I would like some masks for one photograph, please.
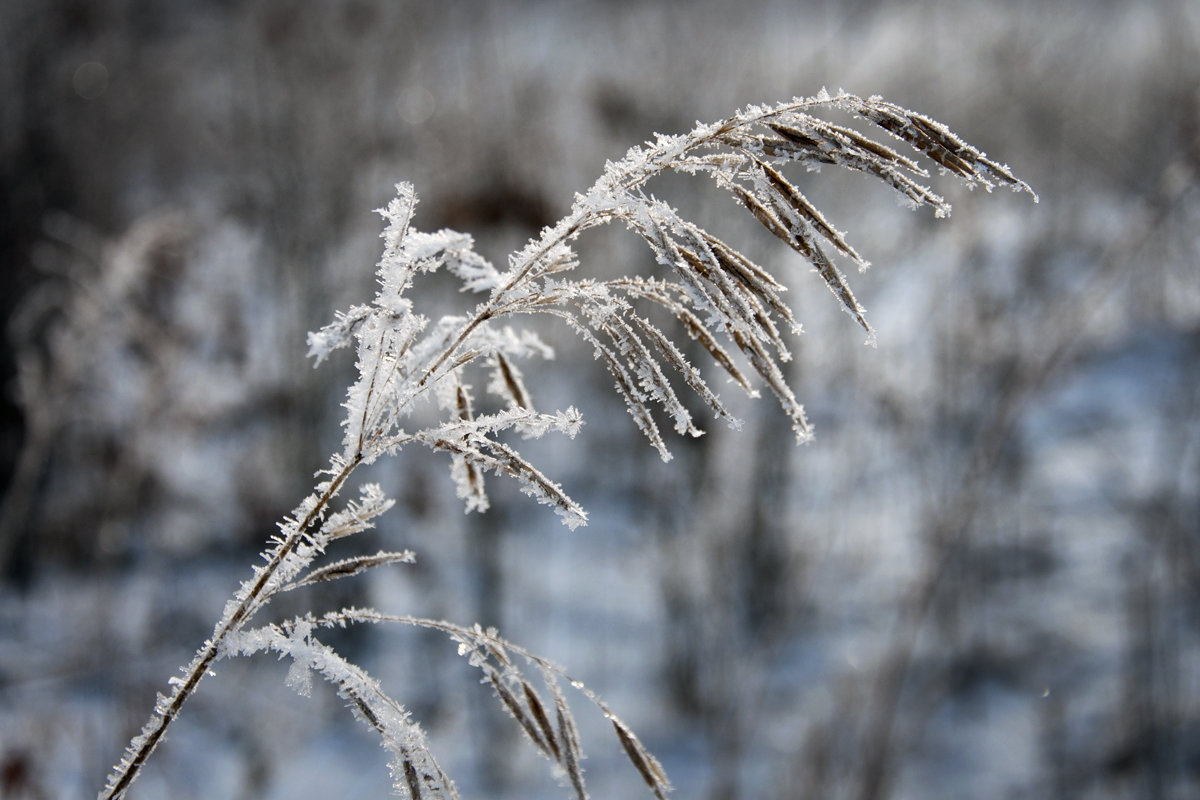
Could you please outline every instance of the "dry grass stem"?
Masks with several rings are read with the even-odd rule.
[[[518,362],[551,355],[552,350],[527,323],[535,315],[562,322],[591,348],[639,430],[665,461],[672,456],[657,419],[665,416],[679,434],[702,435],[685,402],[688,391],[728,425],[738,425],[704,374],[684,356],[686,340],[693,339],[738,389],[755,396],[754,374],[773,394],[800,442],[811,436],[811,427],[781,365],[790,358],[787,337],[802,330],[784,296],[789,282],[650,194],[646,185],[664,171],[707,176],[814,269],[847,313],[873,338],[873,330],[835,258],[865,269],[867,262],[785,174],[786,167],[832,165],[875,177],[915,205],[946,215],[948,203],[921,182],[929,175],[916,160],[854,128],[822,118],[833,113],[859,118],[861,125],[900,142],[970,186],[1032,192],[1024,182],[933,120],[877,98],[822,94],[773,105],[747,107],[727,119],[634,147],[576,199],[568,214],[513,255],[503,271],[475,252],[472,237],[453,231],[422,232],[412,225],[417,199],[412,186],[402,183],[386,209],[378,292],[371,303],[350,307],[309,337],[310,353],[318,364],[342,347],[355,351],[358,377],[347,390],[342,449],[333,455],[312,493],[286,518],[196,654],[112,772],[100,797],[122,796],[198,684],[219,659],[273,651],[293,659],[287,683],[307,693],[313,671],[335,686],[357,716],[379,734],[390,757],[395,793],[412,798],[456,798],[458,792],[432,756],[420,728],[373,679],[316,638],[318,629],[370,622],[394,622],[442,631],[452,638],[538,750],[558,766],[578,798],[586,798],[577,728],[556,681],[564,677],[607,717],[634,769],[660,800],[671,787],[661,766],[634,734],[598,697],[547,662],[488,631],[352,608],[253,628],[250,623],[282,591],[412,560],[408,551],[385,551],[328,562],[328,543],[367,529],[392,503],[378,486],[364,485],[360,498],[336,507],[338,495],[356,469],[417,442],[450,456],[451,477],[468,511],[488,508],[485,472],[508,476],[573,528],[587,523],[587,513],[556,483],[523,456],[509,440],[554,432],[573,437],[582,423],[578,410],[539,413]],[[600,280],[572,275],[581,267],[572,245],[584,231],[618,221],[645,243],[664,274]],[[424,275],[444,268],[476,296],[472,306],[432,322],[410,296]],[[553,704],[553,718],[535,683],[522,675],[510,652],[537,666]],[[441,416],[429,425],[415,411],[433,405]]]

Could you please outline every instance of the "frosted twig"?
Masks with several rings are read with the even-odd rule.
[[[405,713],[366,674],[311,637],[311,627],[370,621],[392,621],[440,629],[457,639],[536,747],[560,766],[578,797],[586,797],[577,734],[556,680],[562,670],[485,630],[353,610],[247,631],[250,621],[278,592],[410,560],[410,553],[384,551],[315,566],[330,541],[361,531],[392,504],[378,487],[365,486],[361,500],[333,513],[331,503],[356,469],[415,441],[451,455],[451,475],[470,511],[487,508],[485,472],[508,475],[572,527],[586,523],[586,512],[558,485],[502,438],[513,432],[535,437],[553,430],[573,437],[582,422],[576,409],[541,414],[516,362],[551,351],[534,333],[507,324],[539,315],[559,319],[592,347],[640,430],[666,460],[671,454],[655,417],[661,410],[680,433],[701,434],[673,381],[678,381],[730,425],[738,425],[700,370],[685,359],[681,338],[658,326],[640,307],[659,307],[752,397],[754,373],[773,393],[801,442],[812,434],[808,421],[780,365],[790,357],[784,333],[801,331],[784,297],[786,282],[646,192],[646,183],[665,171],[706,175],[815,270],[845,310],[873,339],[874,333],[835,257],[864,268],[868,262],[783,173],[786,165],[834,165],[873,176],[914,204],[946,216],[950,206],[921,182],[930,175],[917,161],[864,133],[814,116],[817,111],[839,111],[859,117],[970,186],[1033,192],[1007,169],[963,141],[939,123],[881,99],[824,93],[771,106],[754,106],[680,136],[659,136],[608,167],[565,217],[515,253],[502,273],[474,251],[471,237],[454,231],[420,232],[411,225],[418,198],[411,184],[398,183],[396,198],[381,212],[387,221],[376,296],[370,305],[355,305],[309,337],[310,353],[318,364],[340,347],[356,348],[358,377],[346,392],[343,446],[314,490],[281,525],[258,566],[230,600],[210,639],[202,645],[109,777],[101,799],[122,796],[202,678],[222,656],[272,649],[293,656],[299,687],[311,667],[333,682],[362,720],[379,732],[392,753],[396,792],[415,798],[456,796]],[[583,231],[617,221],[642,239],[670,279],[625,276],[609,281],[570,277],[579,264],[570,245]],[[444,268],[483,298],[470,311],[429,323],[407,296],[419,275]],[[573,682],[608,717],[632,764],[657,798],[670,788],[664,772],[636,735],[591,693]],[[415,431],[402,429],[420,398],[433,398],[446,419]],[[539,666],[554,712],[506,654],[511,650]],[[480,413],[472,382],[480,367],[489,375],[485,388],[503,401],[504,409]]]

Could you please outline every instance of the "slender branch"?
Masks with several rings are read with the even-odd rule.
[[[255,581],[234,610],[217,628],[191,662],[183,679],[175,683],[175,688],[168,705],[155,713],[141,735],[135,741],[99,796],[101,800],[114,800],[122,796],[179,713],[219,655],[222,646],[227,637],[246,623],[261,606],[269,582],[283,564],[286,557],[296,549],[308,529],[322,514],[345,481],[362,461],[361,454],[346,464],[330,483],[328,487],[305,517],[276,548],[267,566],[260,571]]]

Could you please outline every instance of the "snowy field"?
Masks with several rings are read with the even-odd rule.
[[[291,595],[272,618],[351,605],[487,626],[556,663],[599,695],[660,759],[681,798],[1192,798],[1200,794],[1200,10],[1193,2],[666,2],[180,2],[0,0],[5,314],[0,613],[0,798],[92,797],[173,676],[206,637],[261,548],[336,448],[352,357],[340,353],[313,371],[304,336],[372,293],[383,207],[401,179],[416,185],[419,228],[465,230],[496,264],[569,209],[607,162],[657,133],[680,133],[745,105],[838,90],[883,97],[936,118],[1029,182],[1041,197],[962,190],[933,175],[955,207],[949,220],[909,210],[880,184],[828,171],[791,176],[874,267],[850,278],[880,337],[874,350],[799,259],[703,182],[669,179],[655,189],[788,280],[803,329],[788,371],[817,435],[797,448],[776,404],[728,396],[744,427],[670,442],[675,458],[665,465],[637,431],[589,348],[548,327],[555,360],[522,367],[539,409],[580,408],[582,433],[524,443],[521,451],[589,510],[589,526],[574,530],[497,478],[487,514],[464,514],[443,456],[410,449],[363,472],[398,501],[355,551],[412,548],[417,560]],[[302,698],[285,685],[288,663],[264,656],[218,663],[128,795],[133,798],[387,797],[391,787],[385,753],[327,685]],[[572,797],[445,636],[376,626],[330,638],[418,718],[464,798]],[[592,797],[650,797],[601,713],[573,694]],[[614,228],[579,241],[583,269],[604,276],[654,270],[653,259],[637,238]],[[431,315],[463,300],[450,284],[431,280],[424,297]]]

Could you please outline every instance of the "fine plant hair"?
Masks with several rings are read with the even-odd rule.
[[[332,455],[312,492],[279,525],[253,572],[229,600],[211,635],[158,698],[152,715],[110,775],[100,797],[122,797],[201,680],[220,659],[272,651],[291,660],[286,683],[302,693],[310,691],[313,672],[334,685],[355,716],[378,733],[388,753],[395,794],[411,798],[458,798],[454,783],[438,764],[417,721],[370,676],[319,638],[323,630],[367,623],[396,623],[439,631],[455,642],[537,750],[549,759],[577,798],[587,797],[576,725],[562,685],[580,692],[607,718],[630,761],[653,795],[662,799],[670,788],[666,773],[630,728],[592,692],[546,660],[504,639],[496,630],[354,608],[254,625],[275,596],[304,585],[347,578],[381,566],[411,562],[411,551],[387,550],[329,562],[324,556],[330,543],[366,530],[394,503],[378,484],[364,484],[356,500],[337,500],[355,470],[415,444],[448,454],[457,494],[471,511],[486,511],[488,474],[512,476],[527,495],[552,508],[570,529],[587,523],[587,514],[563,488],[522,455],[510,439],[556,433],[574,437],[583,420],[576,408],[539,412],[518,362],[552,352],[526,322],[537,315],[559,320],[594,349],[638,428],[665,461],[671,455],[655,414],[665,415],[677,433],[699,436],[702,432],[680,394],[694,393],[717,419],[738,425],[725,403],[684,353],[684,334],[707,352],[718,369],[751,396],[763,382],[788,418],[797,442],[809,439],[812,429],[780,366],[790,358],[784,332],[800,333],[780,279],[646,190],[649,180],[667,171],[707,176],[809,264],[872,342],[875,334],[836,261],[848,261],[862,271],[868,263],[783,172],[788,165],[841,167],[876,177],[914,206],[929,206],[941,218],[950,205],[923,182],[930,176],[915,158],[925,157],[970,187],[1007,187],[1032,194],[1029,186],[935,120],[875,97],[821,93],[814,97],[745,108],[728,118],[633,148],[575,200],[569,214],[537,235],[500,270],[474,251],[472,237],[454,231],[422,232],[412,226],[417,194],[404,182],[382,214],[387,221],[374,301],[339,312],[331,323],[309,336],[309,354],[319,364],[343,346],[356,349],[358,377],[348,389],[342,450]],[[664,271],[664,277],[630,275],[608,280],[580,277],[573,241],[588,229],[618,221],[643,239]],[[481,300],[461,312],[430,321],[409,297],[415,278],[443,267]],[[443,420],[428,427],[407,427],[422,400],[432,400]],[[872,135],[813,115],[831,110],[858,118]],[[677,322],[666,330],[650,320],[653,307]]]

